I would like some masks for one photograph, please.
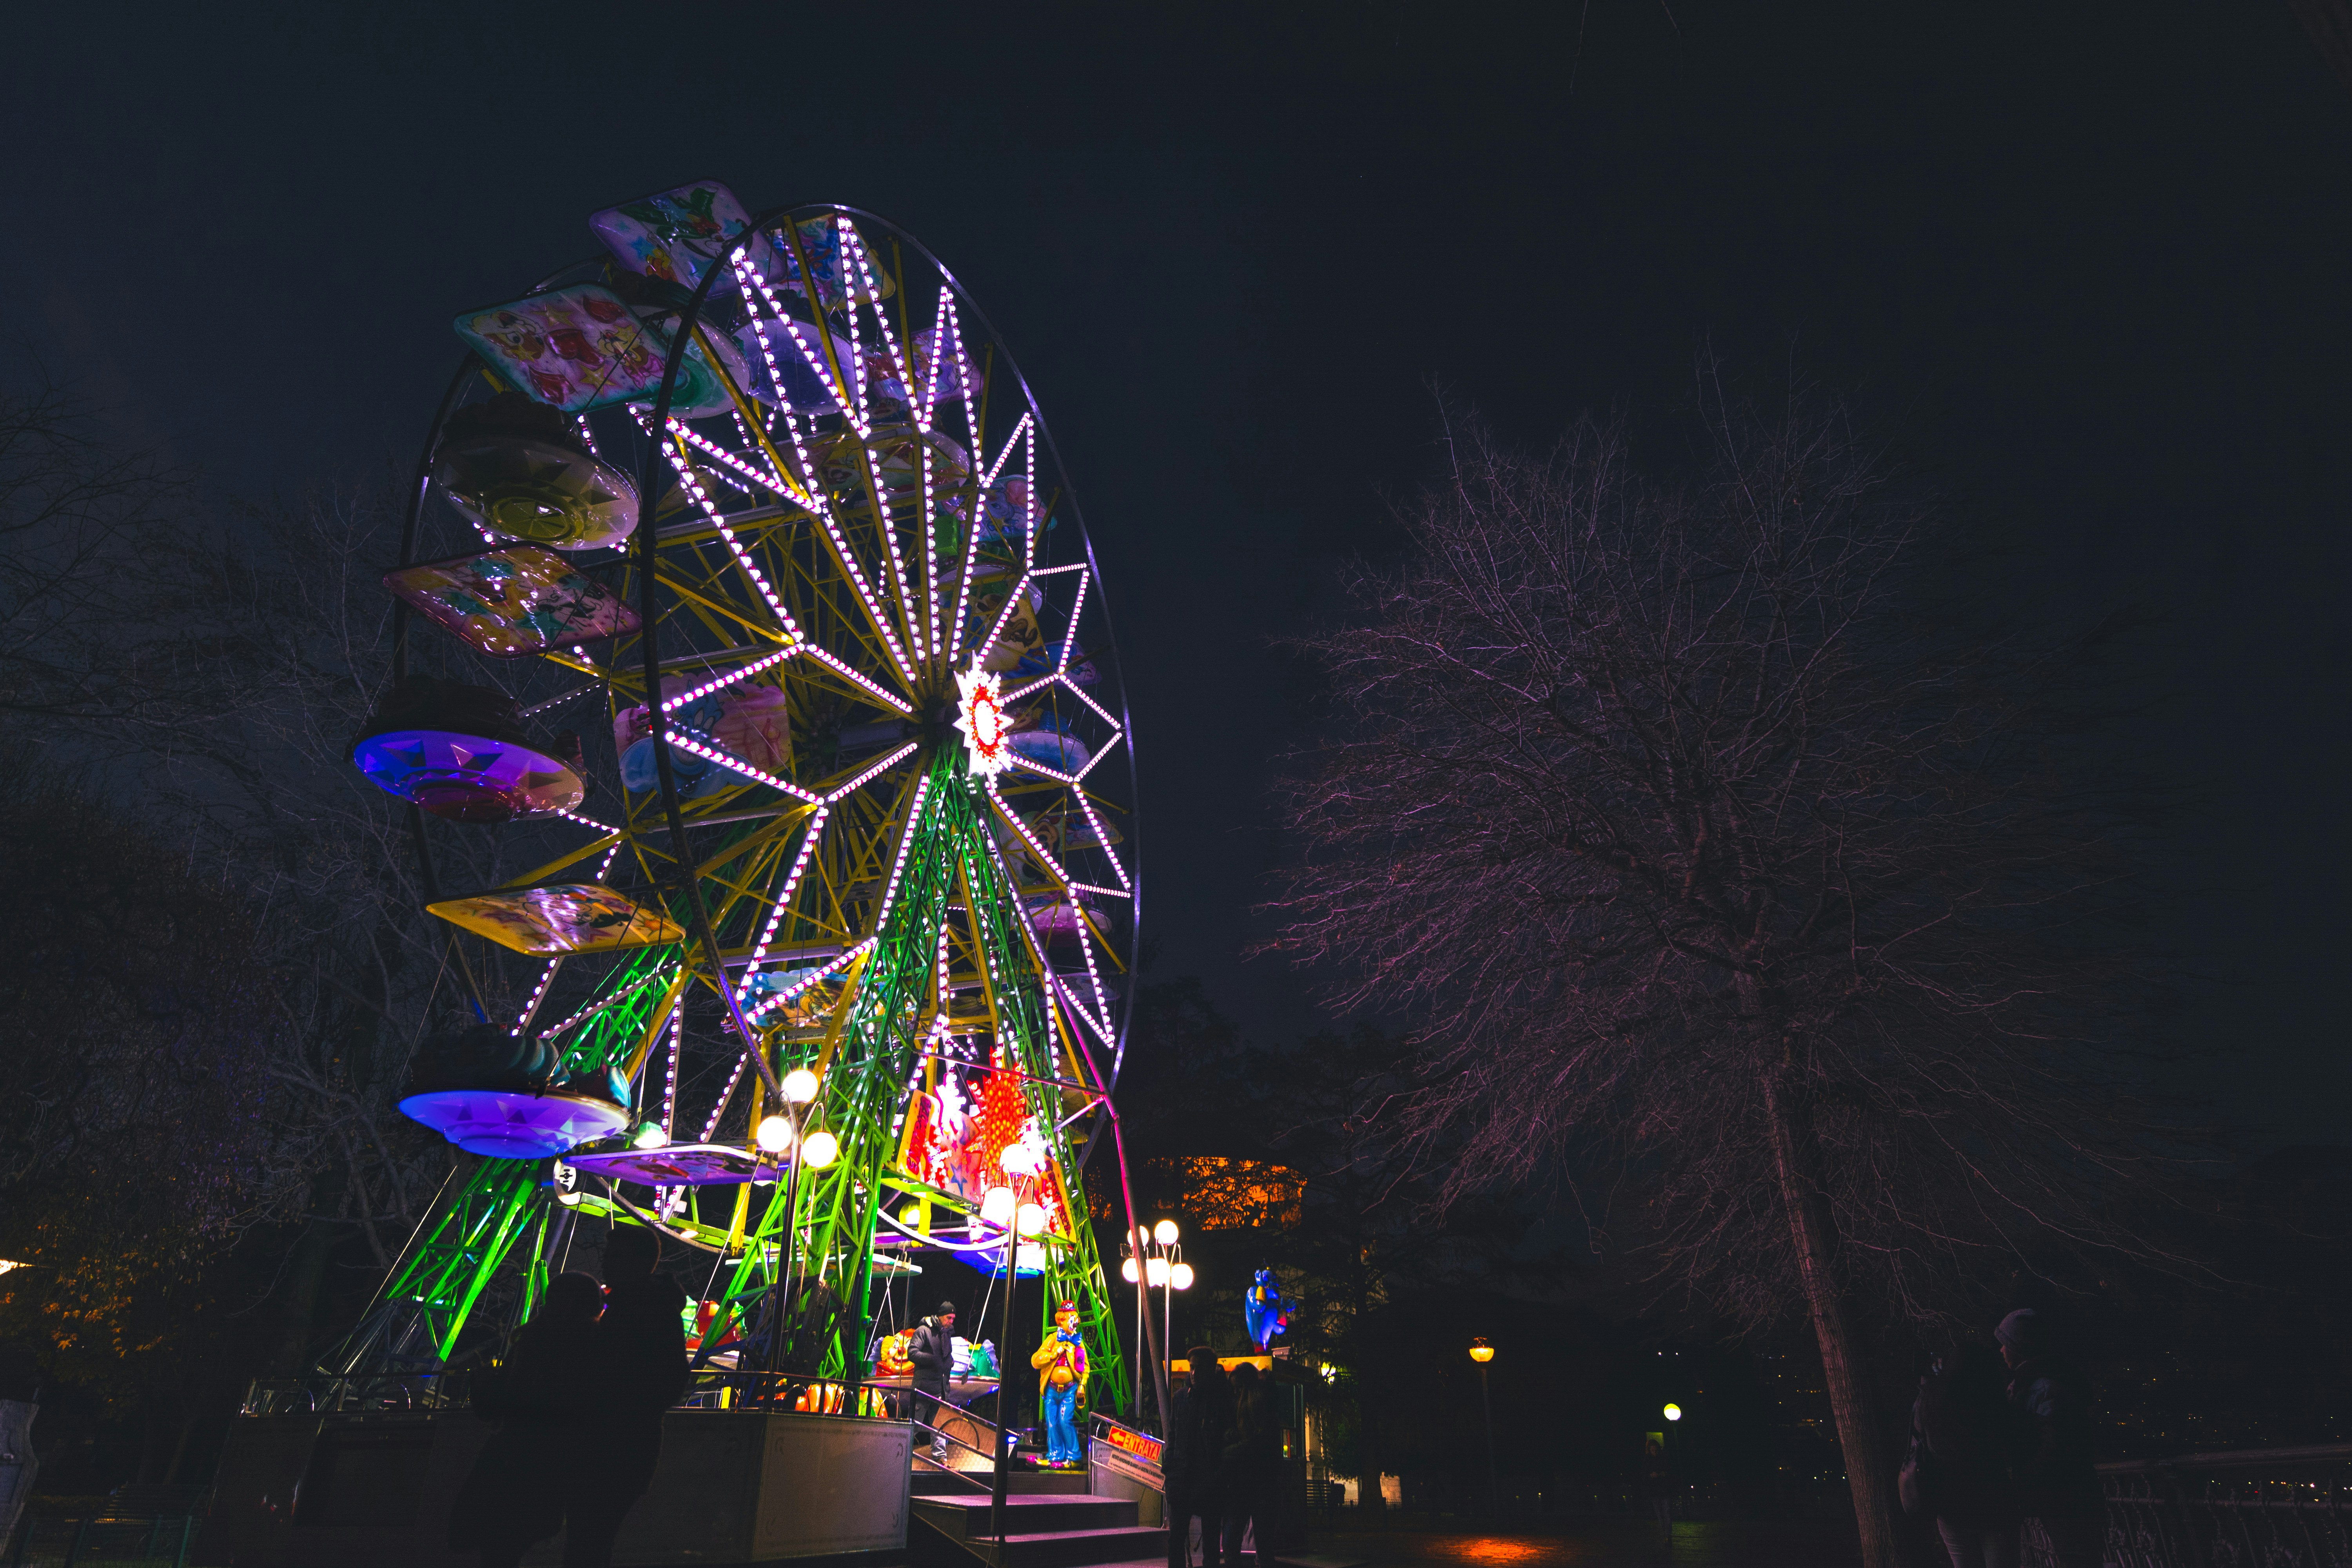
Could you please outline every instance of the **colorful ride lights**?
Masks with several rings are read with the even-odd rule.
[[[658,1149],[667,1146],[670,1141],[669,1133],[656,1121],[647,1121],[637,1129],[631,1141],[633,1147],[645,1151]]]
[[[1678,1404],[1669,1403],[1664,1406],[1662,1414],[1667,1422],[1677,1422],[1682,1419],[1684,1412]]]
[[[1496,1352],[1485,1338],[1477,1338],[1473,1341],[1468,1352],[1472,1360],[1483,1366],[1493,1360]]]

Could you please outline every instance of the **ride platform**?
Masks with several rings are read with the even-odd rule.
[[[613,1560],[618,1568],[741,1568],[785,1563],[887,1566],[906,1561],[911,1428],[903,1421],[772,1411],[684,1409],[666,1415],[660,1462],[650,1489],[623,1526]],[[195,1560],[253,1568],[470,1568],[474,1554],[445,1544],[450,1506],[491,1428],[463,1409],[243,1415],[233,1424]],[[560,1534],[525,1555],[526,1568],[552,1568],[562,1560]],[[593,1432],[581,1433],[576,1462],[592,1475],[599,1458]]]

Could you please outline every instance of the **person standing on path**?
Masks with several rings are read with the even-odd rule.
[[[935,1315],[923,1319],[909,1342],[909,1358],[913,1365],[914,1419],[934,1429],[930,1440],[930,1459],[942,1468],[948,1465],[948,1438],[938,1429],[940,1405],[947,1397],[953,1364],[953,1332],[956,1317],[955,1303],[942,1300]]]
[[[497,1366],[474,1376],[471,1405],[477,1416],[495,1426],[453,1502],[447,1527],[447,1543],[456,1550],[473,1549],[481,1568],[513,1568],[532,1545],[562,1529],[569,1499],[564,1487],[567,1439],[597,1414],[601,1380],[595,1360],[595,1330],[605,1302],[603,1288],[587,1273],[566,1271],[551,1281],[538,1310]]]
[[[615,1226],[604,1250],[607,1306],[595,1335],[595,1352],[606,1397],[590,1430],[601,1427],[588,1451],[593,1457],[572,1467],[563,1568],[607,1568],[620,1526],[651,1482],[658,1458],[665,1414],[682,1396],[689,1380],[683,1324],[686,1294],[673,1279],[656,1271],[660,1257],[660,1237],[648,1228]]]
[[[1233,1439],[1233,1389],[1210,1347],[1197,1346],[1188,1352],[1192,1375],[1186,1387],[1173,1395],[1161,1460],[1167,1520],[1169,1568],[1189,1568],[1191,1520],[1197,1516],[1202,1525],[1202,1568],[1217,1568],[1221,1546],[1220,1471],[1226,1445]]]
[[[1220,1487],[1223,1512],[1223,1561],[1234,1568],[1241,1563],[1244,1537],[1255,1528],[1255,1557],[1261,1568],[1273,1561],[1266,1538],[1281,1460],[1281,1431],[1271,1388],[1255,1365],[1244,1361],[1232,1372],[1234,1414],[1233,1436],[1223,1449]]]
[[[2032,1308],[2011,1311],[1994,1332],[2009,1373],[2007,1400],[2018,1414],[2011,1466],[2021,1513],[2038,1521],[2050,1542],[2053,1568],[2102,1568],[2105,1536],[2104,1499],[2092,1458],[2092,1424],[2087,1383],[2077,1369],[2053,1352],[2046,1326]]]
[[[2017,1568],[2021,1522],[2009,1468],[2014,1447],[2015,1414],[2007,1400],[2004,1370],[1999,1355],[1980,1342],[1956,1346],[1922,1382],[1913,1415],[1911,1472],[1918,1499],[1914,1511],[1931,1513],[1953,1568]],[[1906,1508],[1915,1508],[1906,1490]]]

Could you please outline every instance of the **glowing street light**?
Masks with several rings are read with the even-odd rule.
[[[1496,1354],[1495,1350],[1485,1338],[1474,1338],[1467,1352],[1476,1366],[1479,1377],[1489,1474],[1489,1500],[1490,1513],[1498,1511],[1490,1395],[1488,1387],[1487,1366]]]
[[[759,1122],[755,1134],[757,1144],[763,1152],[780,1153],[791,1149],[796,1140],[791,1119],[780,1114],[771,1114]]]
[[[837,1140],[831,1132],[822,1129],[808,1135],[802,1145],[801,1161],[812,1170],[823,1170],[834,1163],[838,1156]]]
[[[1683,1410],[1677,1404],[1668,1403],[1663,1408],[1664,1418],[1669,1422],[1678,1422],[1683,1416]]]
[[[1196,1277],[1192,1267],[1181,1261],[1181,1229],[1174,1218],[1162,1218],[1148,1230],[1139,1224],[1122,1245],[1121,1278],[1137,1288],[1138,1343],[1143,1342],[1142,1319],[1147,1307],[1146,1295],[1153,1288],[1162,1292],[1163,1344],[1172,1361],[1172,1293],[1191,1289]],[[1140,1384],[1136,1393],[1139,1408]]]
[[[1019,1205],[1015,1216],[1015,1227],[1022,1237],[1034,1237],[1039,1236],[1046,1227],[1046,1214],[1042,1206],[1033,1203]]]
[[[783,1100],[793,1105],[805,1105],[815,1098],[819,1086],[819,1081],[814,1072],[804,1067],[794,1068],[783,1076],[780,1087]]]

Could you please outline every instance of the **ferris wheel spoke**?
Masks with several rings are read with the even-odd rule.
[[[774,890],[772,910],[751,951],[750,960],[737,992],[739,1005],[751,989],[757,966],[762,962],[782,922],[793,913],[793,901],[809,864],[820,844],[832,812],[830,806],[819,805],[810,814],[803,827],[801,846],[783,879]]]

